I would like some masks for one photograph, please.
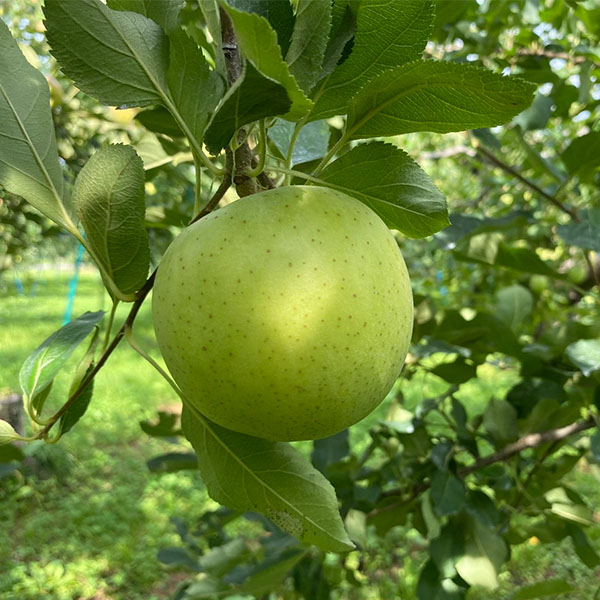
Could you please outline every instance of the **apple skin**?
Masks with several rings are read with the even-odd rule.
[[[399,375],[406,356],[413,326],[413,302],[408,272],[395,239],[381,219],[363,203],[340,192],[321,187],[291,186],[250,195],[206,216],[182,232],[167,250],[158,270],[153,293],[153,318],[157,341],[168,368],[185,396],[204,416],[231,430],[262,438],[283,441],[314,439],[329,436],[359,421],[381,403]]]

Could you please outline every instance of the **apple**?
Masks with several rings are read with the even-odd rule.
[[[271,440],[291,441],[327,437],[357,422],[379,406],[399,375],[407,352],[413,324],[413,302],[408,272],[395,238],[380,218],[363,203],[338,191],[314,186],[290,186],[250,195],[204,217],[183,231],[167,250],[159,266],[153,292],[153,320],[158,343],[167,366],[186,399],[209,419],[231,430]]]

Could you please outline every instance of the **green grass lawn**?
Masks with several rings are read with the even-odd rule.
[[[178,403],[168,385],[123,342],[97,377],[92,404],[80,423],[56,445],[39,445],[29,449],[37,458],[27,474],[0,483],[0,600],[154,600],[168,598],[184,575],[167,571],[156,559],[158,549],[180,543],[169,518],[178,516],[191,523],[206,509],[217,507],[207,496],[198,472],[188,471],[158,476],[149,472],[144,462],[155,455],[177,449],[167,442],[148,437],[139,427],[140,420],[153,418],[158,408]],[[19,295],[9,279],[0,293],[0,390],[18,390],[18,373],[22,362],[33,349],[60,326],[66,303],[69,272],[49,271],[34,285],[32,280],[24,281],[27,295]],[[342,600],[414,599],[414,589],[424,557],[423,543],[414,532],[396,527],[384,541],[375,539],[367,551],[363,587],[340,589],[333,597]],[[519,586],[553,577],[565,577],[576,589],[568,600],[596,600],[600,574],[582,566],[568,540],[558,545],[524,544],[514,550],[513,558],[501,576],[501,588],[492,593],[474,589],[468,598],[476,600],[509,600]],[[517,381],[516,372],[485,367],[478,384],[470,382],[459,391],[475,413],[484,406],[491,394],[500,395]],[[110,307],[97,275],[84,274],[80,278],[73,315]],[[568,480],[592,506],[600,506],[599,475],[596,467],[572,472]],[[435,375],[416,378],[403,389],[408,409],[446,388]],[[136,322],[135,333],[139,343],[157,357],[148,302]],[[353,447],[360,449],[368,443],[367,430],[387,413],[386,403],[350,431]],[[58,380],[53,391],[55,409],[66,396],[69,377]],[[596,548],[600,551],[600,525],[586,531]],[[119,324],[128,310],[122,306],[116,318]]]

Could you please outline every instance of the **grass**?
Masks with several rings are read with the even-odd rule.
[[[208,508],[217,507],[207,496],[198,473],[189,471],[158,476],[149,472],[144,462],[155,455],[173,450],[172,444],[144,435],[138,421],[153,418],[158,407],[172,405],[177,401],[167,384],[123,342],[97,378],[93,402],[81,422],[56,445],[38,445],[28,449],[37,459],[26,476],[0,482],[0,600],[157,600],[170,597],[180,576],[163,569],[155,557],[159,548],[180,543],[169,518],[178,516],[191,523]],[[70,272],[49,271],[38,280],[24,280],[27,295],[19,295],[9,279],[0,293],[0,390],[18,390],[18,373],[23,359],[62,323]],[[413,599],[419,570],[425,558],[424,542],[415,532],[396,527],[385,540],[374,538],[364,561],[363,584],[360,588],[340,587],[332,597],[345,600]],[[552,545],[526,543],[513,549],[513,558],[502,573],[499,591],[472,590],[469,600],[509,600],[520,586],[562,576],[575,587],[568,600],[594,600],[600,574],[583,567],[568,540]],[[460,396],[470,414],[479,414],[491,396],[501,397],[517,380],[514,371],[483,366],[479,373],[480,379],[461,387]],[[88,273],[80,278],[73,314],[110,307],[97,275]],[[414,409],[424,397],[436,396],[446,388],[434,375],[418,376],[403,389],[407,409]],[[599,473],[591,469],[573,471],[567,479],[592,506],[600,506]],[[386,414],[389,406],[385,403],[351,431],[352,446],[358,451],[368,443],[367,430]],[[143,307],[135,326],[136,339],[157,356],[148,306]],[[60,378],[54,390],[54,409],[68,391],[69,378]],[[586,530],[595,547],[600,550],[600,526]],[[121,307],[116,323],[123,319],[128,307]]]

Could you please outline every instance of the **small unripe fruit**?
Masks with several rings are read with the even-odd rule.
[[[361,420],[382,401],[400,373],[410,341],[413,318],[412,292],[406,267],[394,237],[378,216],[361,202],[337,191],[320,187],[292,186],[255,194],[232,203],[191,225],[173,242],[161,262],[154,287],[153,316],[157,340],[169,370],[186,397],[205,416],[228,429],[273,440],[314,439],[331,435]]]

